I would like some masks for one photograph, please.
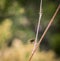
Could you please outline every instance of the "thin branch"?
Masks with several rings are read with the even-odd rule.
[[[48,24],[45,30],[38,43],[36,46],[34,51],[33,54],[32,53],[29,59],[29,61],[31,61],[33,56],[40,44],[42,40],[46,34],[48,30],[52,24],[54,20],[54,19],[56,16],[60,8],[60,3],[58,7],[56,10],[56,11]]]
[[[35,41],[36,44],[37,42],[38,34],[40,25],[42,14],[42,0],[41,0],[40,7],[39,17],[37,29]]]
[[[37,28],[36,36],[33,49],[32,51],[32,55],[34,51],[37,44],[38,34],[40,25],[42,14],[42,0],[41,0],[40,5],[39,17]]]

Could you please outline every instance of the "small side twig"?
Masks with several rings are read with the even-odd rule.
[[[42,40],[46,34],[48,30],[52,24],[54,20],[54,19],[56,16],[60,8],[60,3],[54,14],[47,26],[45,30],[40,39],[37,45],[36,46],[34,51],[33,54],[32,53],[29,59],[29,61],[31,61],[31,60],[33,56],[40,44]]]

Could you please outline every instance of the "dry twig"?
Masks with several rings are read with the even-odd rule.
[[[60,3],[54,14],[47,26],[45,30],[40,39],[36,46],[34,52],[33,50],[33,55],[32,53],[29,59],[29,61],[31,61],[31,60],[33,56],[40,44],[42,40],[46,34],[48,30],[52,24],[52,23],[54,20],[54,19],[56,16],[60,8]]]
[[[34,44],[34,48],[33,48],[32,53],[32,55],[34,51],[37,44],[38,35],[39,29],[40,25],[41,27],[40,21],[41,23],[42,13],[42,0],[41,0],[40,4],[40,8],[39,17],[37,28],[36,36]]]

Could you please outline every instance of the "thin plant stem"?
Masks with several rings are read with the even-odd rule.
[[[40,7],[39,18],[37,28],[36,36],[35,41],[36,44],[37,42],[38,34],[40,25],[42,14],[42,0],[41,0]]]
[[[45,30],[40,39],[36,46],[34,51],[32,55],[31,53],[31,57],[30,55],[29,61],[31,61],[33,56],[40,44],[46,34],[48,30],[52,24],[54,20],[54,18],[55,18],[57,14],[60,9],[60,3],[54,14],[47,26]]]
[[[32,55],[35,49],[36,44],[37,45],[38,34],[41,21],[42,13],[42,0],[41,0],[40,5],[39,17],[37,28],[36,36],[35,39],[34,46],[32,51]]]

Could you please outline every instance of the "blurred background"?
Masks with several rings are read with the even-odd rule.
[[[30,55],[33,48],[33,43],[29,40],[35,39],[37,27],[39,17],[40,1],[41,0],[0,0],[0,61],[28,61]],[[39,47],[39,48],[33,58],[32,61],[60,61],[60,11],[59,11],[54,20],[55,20],[49,29],[47,33],[42,41],[40,46]],[[43,13],[41,21],[41,27],[40,25],[38,40],[39,40],[44,31],[46,27],[53,15],[57,8],[60,3],[60,0],[43,0]]]

